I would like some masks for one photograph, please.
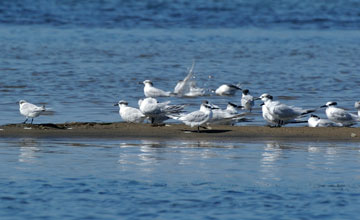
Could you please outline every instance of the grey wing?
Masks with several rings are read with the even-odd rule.
[[[196,112],[192,112],[182,117],[182,120],[190,122],[199,122],[203,121],[206,117],[207,116],[204,112],[200,111],[194,111]]]
[[[341,126],[340,124],[336,123],[333,122],[329,120],[321,119],[318,124],[318,127],[337,127]]]
[[[333,112],[332,114],[332,118],[333,117],[340,121],[346,121],[353,120],[352,116],[349,113],[342,109],[338,109],[338,110]]]
[[[272,112],[275,115],[277,115],[283,118],[292,118],[296,117],[301,114],[300,112],[295,109],[283,104],[279,105],[277,105],[273,107]]]
[[[163,109],[167,114],[171,113],[170,114],[178,113],[182,112],[183,108],[184,110],[185,105],[168,105]]]
[[[171,95],[170,94],[170,93],[154,87],[153,87],[147,92],[149,93],[151,97],[167,96]]]

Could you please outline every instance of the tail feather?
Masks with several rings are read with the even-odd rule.
[[[289,122],[287,122],[292,124],[303,123],[308,123],[308,121],[294,120]]]
[[[186,105],[168,105],[170,106],[166,106],[166,108],[164,110],[167,114],[176,113],[174,114],[182,112]]]
[[[40,107],[36,106],[38,107],[34,108],[34,112],[42,112],[46,111],[45,105],[44,105]]]
[[[315,109],[307,109],[309,110],[305,110],[300,114],[303,115],[304,115],[315,112],[317,110]]]
[[[176,114],[178,115],[172,114],[166,114],[166,116],[170,118],[175,120],[179,120],[182,116],[181,114]]]

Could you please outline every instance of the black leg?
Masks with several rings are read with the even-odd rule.
[[[199,133],[200,132],[199,125],[197,128],[197,132]]]
[[[31,124],[33,124],[34,117],[33,119],[32,117]]]
[[[22,123],[25,124],[26,124],[26,123],[28,119],[27,117],[26,120]]]

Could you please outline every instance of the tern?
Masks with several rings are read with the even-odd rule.
[[[241,90],[241,88],[235,85],[229,84],[224,84],[222,85],[215,90],[215,94],[222,96],[231,96],[235,95],[235,94],[237,90]]]
[[[183,80],[179,80],[177,84],[174,89],[174,94],[175,94],[180,97],[191,97],[202,96],[205,94],[205,90],[202,88],[197,87],[194,79],[194,71],[193,73],[195,63],[193,61],[193,64],[191,68],[189,69],[188,74]]]
[[[326,107],[325,113],[329,120],[330,120],[336,123],[341,123],[343,126],[348,127],[349,127],[355,124],[359,121],[359,116],[348,112],[345,110],[341,108],[335,107],[337,106],[337,102],[329,101],[324,105],[319,108],[323,108]]]
[[[182,112],[185,106],[186,105],[169,105],[170,101],[160,103],[154,98],[152,98],[148,97],[150,98],[140,99],[138,102],[140,111],[150,119],[151,124],[155,125],[157,124],[161,124],[166,120],[170,118],[166,115],[169,114],[177,114]]]
[[[173,118],[173,119],[181,121],[185,124],[191,127],[197,127],[197,131],[200,132],[200,127],[207,123],[212,118],[213,114],[212,109],[216,109],[217,108],[212,106],[207,102],[209,101],[203,101],[201,105],[199,110],[186,114],[174,115],[169,115],[169,117]]]
[[[340,123],[336,123],[330,120],[326,119],[320,119],[320,117],[316,115],[312,114],[311,115],[308,120],[308,126],[311,127],[340,127],[343,125]]]
[[[251,112],[254,105],[254,101],[255,99],[252,95],[251,96],[249,91],[248,89],[244,89],[243,91],[242,89],[241,107],[242,105],[244,109],[249,111]]]
[[[20,100],[19,103],[19,108],[20,114],[26,117],[26,120],[22,123],[25,124],[29,118],[32,118],[31,123],[32,124],[35,117],[38,117],[41,113],[46,111],[45,106],[42,106],[40,107],[30,103],[24,100]]]
[[[242,107],[230,102],[228,102],[226,109],[221,109],[219,108],[212,110],[213,112],[212,118],[209,120],[208,124],[214,124],[229,125],[233,125],[237,122],[243,119],[245,119],[244,117],[245,113],[238,113],[237,109],[241,109]]]
[[[307,123],[306,122],[308,121],[304,121],[299,119],[295,119],[287,121],[281,121],[277,119],[274,118],[273,115],[271,115],[268,109],[264,103],[263,103],[259,106],[262,106],[262,115],[264,119],[269,125],[271,127],[280,127],[286,124]]]
[[[273,101],[273,97],[271,95],[264,93],[266,94],[262,94],[259,98],[264,102],[264,106],[262,107],[263,113],[263,117],[264,115],[264,109],[268,118],[269,118],[280,127],[280,126],[290,122],[293,121],[301,116],[311,113],[317,110],[313,109],[310,109],[306,110],[296,107],[286,105],[281,103],[277,101]],[[264,118],[266,121],[265,117]]]
[[[138,109],[133,107],[129,107],[127,102],[123,100],[122,100],[117,103],[113,105],[115,106],[119,106],[119,114],[124,121],[131,123],[142,123],[146,118],[146,116]]]
[[[153,84],[151,80],[146,80],[142,82],[144,85],[144,93],[145,97],[153,97],[151,98],[158,97],[168,97],[172,95],[172,93],[168,91],[164,91],[153,86]]]

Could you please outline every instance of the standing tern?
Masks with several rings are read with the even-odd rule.
[[[319,108],[323,108],[326,107],[325,113],[329,120],[330,120],[336,123],[340,123],[344,126],[347,127],[349,127],[355,124],[359,121],[359,116],[348,112],[345,110],[341,108],[335,107],[337,106],[337,102],[329,101],[331,102],[328,102],[324,105]]]
[[[262,94],[259,98],[264,102],[265,107],[263,105],[262,109],[266,107],[265,111],[267,111],[267,112],[274,122],[277,123],[277,126],[280,126],[309,113],[311,113],[315,111],[315,109],[310,109],[306,110],[296,107],[286,105],[281,103],[277,101],[273,101],[273,97],[271,95],[264,93],[266,94]]]
[[[41,113],[46,111],[45,106],[42,106],[40,107],[30,103],[24,100],[20,100],[19,103],[19,108],[20,114],[26,117],[26,119],[23,123],[25,124],[29,118],[32,118],[31,123],[32,124],[35,117],[38,117]]]
[[[193,127],[197,126],[197,131],[200,132],[199,128],[208,122],[212,118],[213,114],[212,109],[214,109],[217,107],[213,107],[207,102],[209,101],[203,101],[201,105],[199,110],[186,114],[174,115],[169,115],[169,117],[173,118],[173,119],[181,121],[185,124],[191,127]]]
[[[153,97],[151,98],[158,97],[168,97],[172,95],[172,93],[168,91],[164,91],[153,86],[153,84],[151,80],[146,80],[142,82],[144,85],[144,93],[145,97]]]
[[[140,111],[150,119],[151,124],[156,125],[162,124],[165,120],[169,119],[170,118],[166,115],[169,114],[178,114],[182,112],[185,106],[186,105],[169,105],[170,101],[160,103],[154,98],[152,98],[148,97],[150,98],[140,99],[138,103]]]
[[[243,91],[242,89],[241,107],[242,105],[244,109],[249,111],[251,112],[254,105],[254,100],[255,100],[253,96],[249,94],[251,93],[249,91],[248,89],[244,89]]]
[[[264,103],[261,104],[262,110],[262,114],[263,118],[271,127],[280,125],[280,124],[279,120],[276,120],[270,113],[268,109]]]
[[[128,106],[128,102],[122,100],[117,103],[113,105],[115,106],[119,106],[119,114],[124,121],[131,123],[142,123],[146,118],[146,117],[139,109],[131,107]]]
[[[308,126],[311,127],[340,127],[343,125],[340,123],[336,123],[330,120],[326,119],[320,119],[320,117],[316,115],[312,114],[311,115],[308,120]]]
[[[268,109],[264,103],[263,103],[259,106],[262,106],[262,115],[265,121],[267,122],[270,127],[280,127],[286,124],[304,123],[308,122],[299,119],[295,119],[287,121],[283,121],[273,118],[275,117],[271,114],[270,113]]]
[[[229,84],[224,84],[222,85],[215,90],[215,94],[222,96],[231,96],[235,95],[235,94],[237,90],[241,90],[241,88],[235,85]]]

